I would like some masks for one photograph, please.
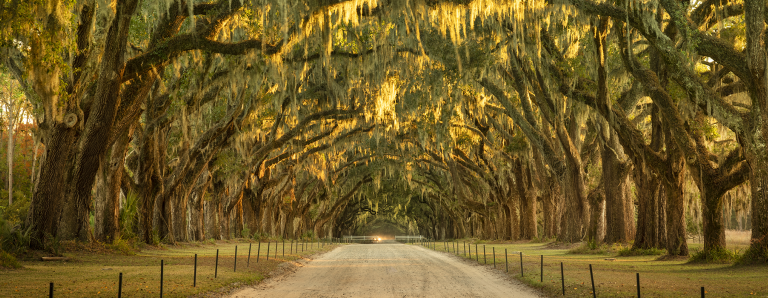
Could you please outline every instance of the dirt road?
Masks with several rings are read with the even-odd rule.
[[[353,244],[340,247],[306,264],[294,273],[271,279],[255,287],[241,290],[233,294],[231,298],[258,297],[540,297],[534,291],[518,282],[506,278],[499,272],[462,260],[457,257],[444,253],[440,253],[415,245],[393,244]]]

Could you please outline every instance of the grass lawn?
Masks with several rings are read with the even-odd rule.
[[[123,273],[123,282],[122,289],[123,297],[158,297],[160,288],[160,261],[164,261],[163,291],[164,297],[184,297],[227,290],[236,287],[261,281],[281,263],[329,250],[335,246],[306,243],[303,253],[300,247],[297,254],[295,243],[291,254],[291,243],[285,242],[285,256],[283,256],[282,242],[277,245],[277,259],[275,256],[276,242],[271,243],[269,249],[269,259],[265,256],[268,250],[266,243],[261,243],[261,250],[257,251],[258,243],[243,240],[213,242],[186,244],[161,248],[151,247],[137,252],[133,255],[124,254],[113,250],[103,250],[73,249],[63,254],[71,260],[47,262],[36,260],[20,260],[23,269],[0,270],[0,297],[47,297],[50,282],[54,283],[54,297],[117,297],[119,273]],[[194,254],[198,254],[197,285],[193,288]],[[219,250],[218,277],[214,278],[217,248]],[[236,245],[238,250],[237,271],[233,273],[234,267]],[[248,263],[248,244],[252,245],[250,263]]]
[[[562,290],[560,264],[563,263],[565,287],[565,297],[591,297],[592,293],[589,265],[592,265],[596,292],[598,297],[637,297],[636,273],[640,274],[641,297],[700,297],[701,287],[705,287],[706,297],[746,297],[751,296],[768,297],[768,266],[736,266],[729,264],[688,264],[687,257],[661,261],[659,256],[644,256],[620,257],[614,252],[609,251],[602,254],[574,254],[569,252],[573,246],[554,245],[553,243],[485,243],[468,239],[458,240],[458,254],[469,258],[469,247],[464,248],[464,242],[471,247],[471,258],[492,267],[494,248],[496,255],[496,269],[503,271],[507,270],[504,253],[506,248],[508,255],[508,275],[553,296],[562,296]],[[438,242],[435,247],[439,251],[449,251],[456,254],[455,245]],[[747,244],[729,242],[729,249],[743,250]],[[691,251],[697,249],[702,244],[690,243]],[[523,276],[520,267],[520,251],[523,256]],[[541,258],[543,254],[543,282],[541,272]]]
[[[258,251],[258,243],[239,240],[185,244],[161,248],[148,247],[131,255],[108,249],[88,247],[67,247],[69,261],[43,262],[30,256],[20,261],[24,269],[0,269],[0,297],[46,297],[50,281],[55,283],[55,297],[116,297],[119,273],[123,272],[123,297],[158,297],[160,288],[160,260],[164,260],[164,297],[204,296],[211,293],[224,292],[237,287],[261,281],[282,263],[332,249],[332,245],[306,244],[303,252],[289,242],[285,244],[285,257],[281,243],[272,242],[269,246],[269,261],[265,256],[268,250],[265,242]],[[458,250],[449,242],[446,247],[442,241],[435,244],[437,251],[448,251],[493,267],[494,256],[497,270],[506,271],[508,264],[509,275],[552,296],[562,296],[560,263],[563,263],[566,297],[591,297],[592,291],[588,265],[592,264],[597,297],[636,297],[636,273],[640,274],[642,297],[700,297],[700,287],[705,287],[707,297],[744,297],[749,296],[768,297],[768,266],[734,266],[730,264],[688,264],[686,259],[658,260],[660,256],[617,257],[615,247],[600,254],[570,254],[573,245],[557,245],[553,243],[490,243],[469,239],[458,240]],[[194,254],[198,254],[197,287],[192,287]],[[743,250],[749,242],[734,242],[729,239],[728,248]],[[219,249],[218,278],[214,277],[216,253]],[[236,245],[238,249],[237,272],[233,272]],[[688,244],[692,251],[700,248],[701,244],[692,242]],[[520,271],[520,251],[523,257],[523,276]],[[541,255],[544,255],[543,282],[541,272]],[[248,246],[252,245],[249,265],[248,260]]]

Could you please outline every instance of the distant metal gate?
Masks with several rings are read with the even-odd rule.
[[[395,236],[395,240],[398,242],[407,243],[412,243],[416,242],[423,241],[424,237],[420,235],[416,236]]]
[[[344,241],[347,243],[373,243],[392,242],[391,237],[389,240],[385,240],[378,236],[353,236],[343,236]],[[419,234],[418,236],[395,236],[395,241],[403,243],[414,243],[422,241],[427,239]]]
[[[343,239],[348,243],[376,243],[380,241],[380,237],[374,236],[343,236]]]

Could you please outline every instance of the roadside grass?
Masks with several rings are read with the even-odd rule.
[[[581,244],[574,247],[555,243],[514,242],[486,244],[478,243],[478,249],[471,239],[458,239],[458,255],[484,264],[483,246],[485,246],[485,258],[486,266],[493,266],[492,250],[496,251],[496,269],[502,271],[506,270],[504,250],[508,253],[508,275],[542,291],[551,296],[562,296],[560,263],[563,263],[565,282],[565,297],[592,297],[592,292],[589,269],[592,264],[597,297],[636,297],[636,273],[640,273],[640,284],[643,297],[699,297],[701,287],[705,287],[707,297],[723,297],[768,296],[768,266],[736,266],[729,263],[705,263],[689,262],[689,258],[671,258],[659,257],[659,250],[625,253],[631,256],[619,256],[621,252],[627,250],[626,246],[597,247],[588,254],[580,253],[586,245],[588,249],[590,244]],[[436,249],[456,254],[455,247],[448,240],[448,250],[441,241],[436,244]],[[747,248],[744,243],[729,243],[728,247],[737,251]],[[697,243],[689,243],[692,253],[696,250],[700,250],[702,245]],[[520,272],[520,251],[523,255],[523,276]],[[464,248],[464,242],[471,246],[471,257]],[[542,254],[544,258],[543,270],[543,282],[541,274],[541,258]]]
[[[266,243],[261,243],[261,250],[257,252],[258,243],[243,239],[238,240],[190,243],[173,246],[157,247],[146,247],[142,250],[125,252],[127,248],[122,244],[108,250],[101,249],[97,251],[77,249],[63,253],[70,259],[66,261],[46,262],[35,260],[19,260],[24,269],[0,270],[0,297],[44,297],[48,295],[49,282],[54,282],[55,290],[55,297],[113,297],[117,295],[119,273],[123,272],[123,297],[155,297],[159,295],[160,283],[160,260],[164,260],[164,297],[178,297],[203,296],[207,293],[226,292],[237,287],[257,283],[265,278],[282,263],[331,249],[336,246],[314,244],[311,249],[307,244],[303,252],[299,247],[297,254],[295,243],[293,254],[289,251],[291,243],[285,242],[285,256],[283,256],[282,243],[278,243],[277,258],[275,258],[275,242],[271,242],[269,261],[265,256],[267,249]],[[193,287],[194,254],[198,254],[197,286]],[[218,278],[214,278],[216,253],[219,249]],[[237,246],[237,271],[233,273],[235,246]],[[252,245],[250,266],[247,261],[249,243]]]

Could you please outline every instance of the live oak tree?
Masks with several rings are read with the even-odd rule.
[[[312,234],[320,238],[365,230],[366,224],[386,222],[434,237],[478,237],[500,239],[556,238],[561,241],[630,242],[637,248],[666,248],[670,255],[687,255],[684,189],[688,181],[697,186],[702,202],[706,254],[725,249],[723,204],[726,193],[749,180],[753,239],[748,259],[766,260],[766,175],[765,83],[765,4],[757,1],[707,1],[691,4],[674,1],[461,1],[319,0],[215,1],[147,0],[11,1],[0,6],[3,61],[35,107],[41,141],[45,148],[26,225],[33,229],[33,246],[42,249],[51,238],[114,241],[127,226],[145,242],[202,240],[254,234],[289,237]],[[736,142],[720,141],[709,132],[715,127],[735,136]],[[125,220],[126,204],[135,207],[137,216]],[[93,236],[88,220],[94,214]]]

